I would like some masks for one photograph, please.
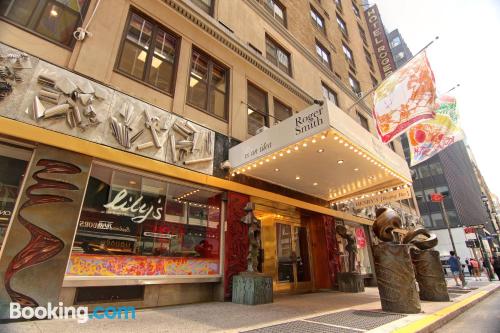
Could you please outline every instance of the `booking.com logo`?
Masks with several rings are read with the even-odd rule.
[[[87,306],[80,306],[76,307],[72,306],[64,306],[62,302],[58,302],[58,306],[53,306],[51,302],[47,303],[47,307],[37,306],[39,307],[21,307],[20,303],[10,302],[9,313],[10,319],[53,319],[77,319],[77,323],[85,323],[89,320],[95,319],[99,320],[104,319],[136,319],[135,307],[131,306],[123,306],[119,307],[111,306],[106,307],[96,306],[90,314]]]

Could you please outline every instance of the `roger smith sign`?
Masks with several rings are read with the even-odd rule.
[[[313,105],[272,127],[252,137],[229,150],[229,160],[233,168],[236,168],[264,156],[277,151],[311,136],[319,133],[324,130],[329,128],[329,114],[326,105]]]

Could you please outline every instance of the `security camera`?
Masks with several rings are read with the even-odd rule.
[[[220,168],[224,170],[228,170],[231,169],[231,162],[230,164],[229,160],[227,160],[225,161],[220,164]]]

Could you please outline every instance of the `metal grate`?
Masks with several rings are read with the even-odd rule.
[[[298,320],[289,322],[256,329],[242,332],[243,333],[359,333],[359,330],[354,330],[322,324],[305,321]]]
[[[319,316],[306,319],[309,321],[334,325],[364,330],[370,330],[402,318],[406,317],[406,315],[371,311],[353,310],[346,310],[348,311],[343,311]]]

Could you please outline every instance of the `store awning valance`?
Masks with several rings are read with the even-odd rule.
[[[326,200],[335,201],[354,196],[404,185],[412,183],[407,162],[330,101],[323,105],[313,105],[276,125],[254,136],[230,149],[229,158],[232,168],[231,172],[233,176],[242,174],[269,182]]]

